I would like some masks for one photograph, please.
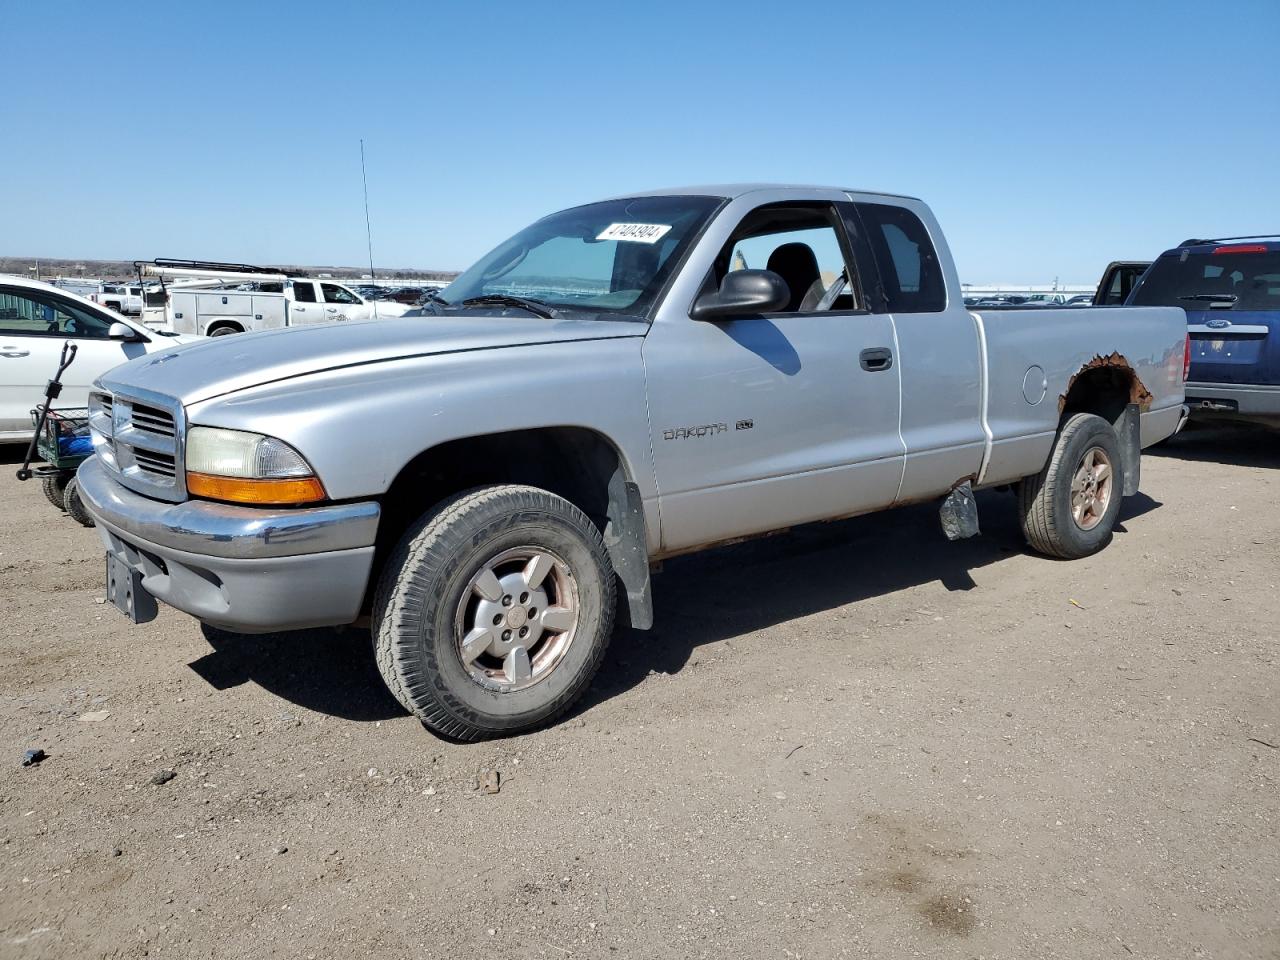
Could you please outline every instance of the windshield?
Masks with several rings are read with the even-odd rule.
[[[1187,310],[1210,309],[1215,297],[1222,297],[1217,302],[1234,310],[1269,311],[1280,310],[1280,250],[1261,250],[1256,252],[1193,254],[1185,250],[1165,254],[1155,261],[1129,299],[1129,305],[1146,306],[1180,306]]]
[[[608,201],[577,207],[548,216],[515,235],[475,264],[441,292],[441,302],[451,306],[476,297],[513,296],[532,299],[556,307],[634,314],[646,312],[693,239],[722,201],[718,198],[697,196],[658,196]]]

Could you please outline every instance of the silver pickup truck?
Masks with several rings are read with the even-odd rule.
[[[1014,485],[1017,511],[1031,547],[1055,557],[1082,557],[1107,545],[1123,496],[1137,492],[1141,448],[1170,436],[1182,422],[1187,329],[1179,308],[966,311],[945,239],[928,207],[917,199],[832,188],[750,185],[665,190],[593,203],[549,215],[502,243],[413,316],[388,321],[275,331],[210,341],[125,364],[100,379],[90,405],[95,453],[78,472],[83,498],[106,545],[108,597],[137,621],[155,616],[157,598],[214,626],[245,633],[369,621],[379,667],[393,694],[432,729],[463,740],[515,732],[553,719],[578,697],[601,662],[619,606],[633,628],[651,626],[650,566],[665,557],[782,528],[936,498],[952,538],[977,532],[973,488]]]

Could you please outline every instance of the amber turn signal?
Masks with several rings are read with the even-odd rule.
[[[320,481],[315,477],[280,479],[252,479],[216,476],[195,472],[187,472],[187,491],[194,496],[235,503],[267,505],[286,505],[312,503],[325,499],[326,494]]]

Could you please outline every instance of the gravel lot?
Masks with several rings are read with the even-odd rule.
[[[928,506],[816,527],[668,563],[656,582],[657,630],[619,634],[590,697],[570,718],[532,736],[470,746],[439,741],[402,713],[376,678],[366,635],[355,630],[230,639],[170,610],[141,628],[101,604],[102,559],[96,535],[53,512],[36,485],[0,477],[0,589],[6,609],[0,651],[0,736],[9,768],[0,784],[0,957],[757,958],[1280,958],[1280,729],[1275,624],[1280,605],[1280,437],[1249,431],[1194,431],[1144,460],[1143,494],[1128,501],[1113,545],[1085,562],[1054,562],[1024,552],[1008,494],[981,495],[983,537],[949,545]],[[476,791],[477,773],[500,771],[500,793]],[[43,764],[20,767],[24,749],[46,749]]]

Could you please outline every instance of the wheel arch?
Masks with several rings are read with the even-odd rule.
[[[1120,353],[1114,352],[1106,356],[1098,355],[1084,365],[1070,378],[1064,391],[1059,398],[1059,412],[1063,421],[1073,413],[1091,413],[1101,416],[1114,424],[1129,403],[1137,404],[1140,411],[1149,410],[1153,397],[1127,359]]]
[[[1128,496],[1138,493],[1141,455],[1141,413],[1149,409],[1152,403],[1152,395],[1126,358],[1117,351],[1105,356],[1097,355],[1072,376],[1059,400],[1059,429],[1075,413],[1089,413],[1103,418],[1113,426],[1120,442],[1123,474],[1123,495]]]
[[[630,465],[618,445],[602,432],[586,426],[558,425],[467,436],[447,440],[419,452],[403,465],[381,498],[382,510],[367,601],[387,559],[408,526],[432,506],[463,490],[490,484],[525,484],[547,490],[573,503],[600,529],[616,575],[622,581],[632,626],[646,630],[652,623],[649,564],[642,497]]]
[[[245,327],[240,321],[225,319],[217,319],[207,324],[205,330],[205,336],[214,336],[216,331],[223,329],[229,329],[239,333],[247,332]]]

